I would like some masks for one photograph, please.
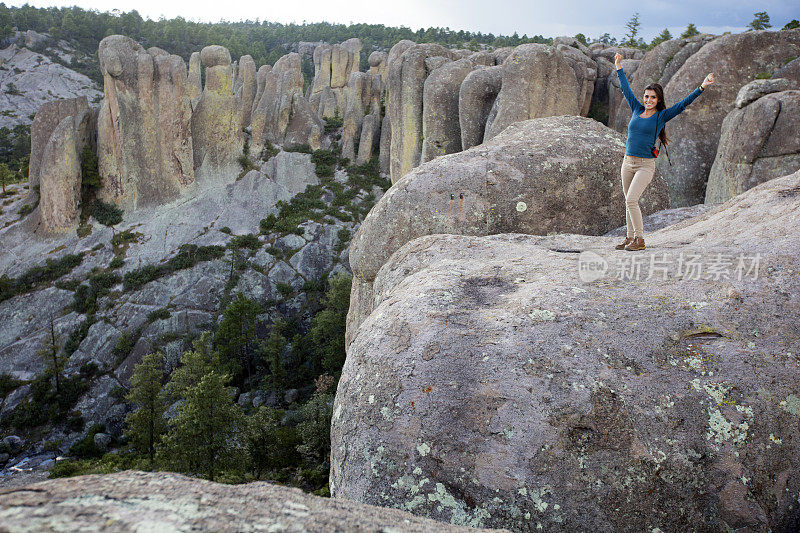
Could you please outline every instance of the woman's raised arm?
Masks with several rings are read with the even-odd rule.
[[[644,109],[644,107],[633,94],[623,70],[621,66],[621,62],[622,56],[619,54],[615,54],[615,61],[616,71],[622,92],[632,112],[636,113]]]
[[[704,91],[706,86],[714,82],[713,72],[709,74],[700,86],[699,86],[682,100],[670,107],[664,111],[665,121],[669,121],[680,113]]]

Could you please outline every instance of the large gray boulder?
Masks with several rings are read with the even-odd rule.
[[[585,116],[588,114],[592,100],[598,69],[596,62],[579,48],[562,43],[555,46],[564,56],[572,68],[576,78],[578,95],[577,102],[580,116]]]
[[[73,98],[54,100],[41,105],[36,113],[30,129],[31,147],[29,163],[29,179],[30,193],[33,194],[35,186],[39,184],[41,164],[41,160],[47,145],[54,131],[63,119],[69,116],[75,117],[83,110],[88,109],[88,102],[85,96]]]
[[[345,501],[337,501],[305,493],[299,489],[262,481],[239,485],[216,483],[172,473],[125,471],[107,475],[91,475],[45,481],[22,487],[7,489],[0,492],[0,519],[8,531],[90,530],[101,524],[114,531],[154,530],[163,531],[236,531],[251,530],[255,524],[267,531],[353,531],[364,529],[372,531],[420,533],[436,530],[445,533],[468,533],[476,530],[425,519],[403,511]],[[478,530],[505,533],[509,530]],[[35,508],[35,517],[30,511]]]
[[[239,95],[242,107],[242,127],[246,127],[250,125],[252,108],[255,101],[257,90],[257,74],[255,62],[250,54],[240,57],[237,78],[237,85],[241,84],[239,91]]]
[[[360,165],[368,162],[379,149],[381,140],[381,118],[379,113],[371,113],[364,117],[361,130],[358,153],[356,159],[356,164]]]
[[[368,107],[371,100],[372,86],[372,75],[365,72],[354,72],[351,76],[348,84],[345,89],[345,107],[342,126],[341,149],[342,157],[348,158],[351,162],[355,160],[355,144],[359,139],[364,117],[368,111]]]
[[[203,47],[199,56],[205,70],[205,82],[202,94],[192,115],[191,130],[194,146],[194,164],[199,178],[204,184],[234,179],[240,170],[238,159],[242,154],[244,139],[242,132],[242,105],[241,98],[233,93],[233,76],[230,53],[227,48],[217,45]]]
[[[352,74],[359,71],[361,44],[360,39],[352,38],[340,44],[321,44],[314,49],[313,58],[315,69],[314,81],[308,95],[309,103],[313,113],[320,119],[334,117],[337,113],[339,117],[344,117],[347,103],[345,93],[345,88],[350,81]],[[380,59],[375,57],[376,65],[380,64]]]
[[[202,65],[199,52],[193,52],[190,56],[188,67],[187,80],[187,94],[192,104],[192,108],[193,110],[202,94],[203,87],[202,82]]]
[[[194,180],[193,157],[198,156],[193,150],[192,111],[186,86],[188,78],[185,62],[179,57],[153,47],[146,51],[132,39],[119,35],[113,35],[101,40],[98,53],[105,86],[105,97],[101,105],[98,118],[98,162],[103,185],[98,195],[103,200],[116,203],[127,211],[176,199]]]
[[[386,115],[390,118],[392,132],[390,148],[390,177],[393,184],[419,164],[422,150],[422,128],[424,83],[431,70],[441,65],[441,61],[447,61],[455,59],[454,53],[441,45],[432,43],[416,44],[401,40],[390,51],[388,61]],[[442,58],[435,63],[426,62],[427,58]]]
[[[384,174],[389,174],[390,170],[391,135],[391,121],[386,114],[381,121],[381,132],[379,150],[379,162],[380,172]]]
[[[796,531],[800,525],[797,504],[800,493],[800,325],[794,318],[800,311],[800,216],[800,171],[763,184],[702,215],[655,232],[647,241],[657,261],[612,249],[618,238],[561,234],[545,237],[513,233],[490,236],[437,234],[416,238],[398,249],[377,273],[371,312],[347,334],[352,338],[333,406],[330,491],[333,497],[407,510],[421,516],[477,527],[507,527],[516,531]],[[681,260],[697,255],[701,271],[680,270]],[[589,270],[580,265],[601,266],[604,260],[609,271]],[[639,273],[629,265],[639,259]],[[735,272],[740,258],[745,269]]]
[[[502,79],[502,86],[496,100],[497,113],[491,124],[487,124],[485,140],[491,139],[512,123],[529,119],[560,115],[578,115],[580,111],[579,98],[581,91],[572,68],[564,53],[557,49],[547,45],[531,43],[517,46],[503,64]]]
[[[308,101],[303,94],[303,79],[300,54],[291,53],[281,57],[264,76],[264,87],[252,113],[251,124],[252,134],[251,153],[259,154],[268,143],[283,145],[293,145],[308,144],[314,149],[320,148],[321,144],[322,121],[314,113]]]
[[[47,233],[60,233],[75,229],[79,223],[82,177],[81,166],[82,152],[85,146],[92,146],[94,135],[94,115],[91,109],[85,108],[75,115],[65,117],[54,130],[45,148],[40,161],[40,200],[38,208],[41,217],[42,229]]]
[[[737,107],[730,112],[723,122],[718,150],[710,172],[705,193],[705,204],[721,203],[765,181],[791,173],[800,168],[800,113],[800,90],[784,90],[767,94],[748,103],[750,99],[766,90],[788,86],[788,79],[757,80],[743,87],[737,99]]]
[[[715,39],[690,56],[665,86],[665,94],[682,98],[696,88],[709,72],[714,72],[716,82],[678,117],[669,123],[669,136],[680,141],[680,149],[670,152],[672,165],[668,166],[665,160],[657,160],[657,165],[669,182],[671,207],[678,207],[699,203],[704,200],[706,183],[715,157],[720,139],[722,122],[732,109],[739,89],[762,72],[772,73],[776,65],[783,65],[787,58],[800,55],[800,29],[775,31],[760,30],[722,36]]]
[[[466,150],[483,142],[488,117],[502,85],[502,66],[493,66],[491,67],[475,69],[465,77],[459,89],[459,122],[461,134],[462,149]]]
[[[623,224],[625,219],[624,197],[620,183],[620,170],[624,153],[624,138],[618,133],[592,119],[574,116],[561,116],[529,120],[512,124],[500,135],[466,151],[441,157],[418,167],[392,186],[371,210],[350,243],[350,264],[354,271],[353,293],[368,291],[378,271],[391,255],[407,242],[423,235],[438,233],[478,235],[512,232],[546,235],[551,232],[570,232],[591,235],[602,234]],[[644,215],[668,207],[666,184],[657,173],[640,201]],[[367,315],[352,309],[347,321],[359,322]]]
[[[423,118],[422,122],[423,140],[421,157],[420,161],[423,163],[442,155],[458,152],[462,150],[462,143],[459,119],[459,92],[463,81],[473,69],[474,65],[471,60],[462,58],[445,64],[431,72],[424,82],[423,95]]]
[[[260,66],[257,72],[256,78],[257,88],[252,107],[251,112],[251,118],[252,116],[252,112],[260,101],[266,84],[267,73],[271,70],[272,66],[267,64]]]

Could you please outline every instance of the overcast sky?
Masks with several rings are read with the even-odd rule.
[[[800,9],[796,0],[750,2],[734,0],[653,0],[601,2],[596,0],[324,0],[240,2],[226,2],[203,0],[119,0],[115,1],[91,0],[57,1],[33,0],[28,2],[7,1],[6,5],[19,6],[25,3],[38,7],[77,5],[86,9],[129,11],[135,9],[145,18],[172,18],[178,16],[197,21],[214,21],[265,20],[284,23],[296,22],[371,23],[412,28],[447,27],[451,29],[508,35],[515,33],[551,37],[581,33],[592,39],[607,32],[621,41],[627,32],[625,24],[635,12],[639,12],[640,36],[648,42],[666,27],[676,38],[691,22],[702,32],[720,34],[726,31],[737,33],[745,30],[756,12],[767,11],[774,29],[779,29],[792,19],[800,19]]]

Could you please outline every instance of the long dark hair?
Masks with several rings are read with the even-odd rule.
[[[656,93],[658,101],[656,107],[656,111],[660,111],[666,109],[666,106],[664,102],[664,98],[663,89],[661,85],[657,83],[652,83],[645,88],[645,90],[652,90]],[[662,144],[667,145],[670,141],[666,133],[666,127],[664,126],[659,135],[659,139],[661,140]]]

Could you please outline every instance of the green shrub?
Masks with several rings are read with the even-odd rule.
[[[79,238],[83,238],[91,234],[92,232],[92,226],[89,224],[85,223],[81,223],[78,227],[76,231],[77,235]]]
[[[329,134],[333,132],[342,127],[343,123],[343,118],[338,115],[338,109],[334,116],[335,117],[324,118],[325,123],[324,128],[325,134]]]
[[[378,156],[374,157],[361,165],[348,166],[347,170],[349,183],[354,186],[366,191],[370,191],[374,185],[381,187],[385,192],[391,185],[391,181],[380,176]]]
[[[79,372],[80,376],[86,379],[90,379],[96,376],[99,372],[99,366],[93,361],[87,361],[80,366]]]
[[[278,259],[283,259],[284,257],[284,253],[283,249],[273,246],[268,246],[265,250],[267,251],[266,252],[272,255]]]
[[[311,154],[313,151],[307,142],[306,144],[301,144],[292,146],[285,148],[285,152],[293,152],[306,153]]]
[[[7,423],[19,430],[29,430],[50,423],[69,422],[68,417],[72,407],[89,388],[87,381],[79,375],[61,379],[61,390],[60,395],[52,385],[50,377],[47,373],[38,377],[31,382],[31,397],[17,406],[8,418]]]
[[[76,351],[88,334],[88,331],[91,326],[97,320],[92,316],[83,321],[80,326],[74,329],[70,334],[64,345],[64,352],[69,357]]]
[[[76,312],[89,315],[95,314],[97,310],[97,299],[107,294],[113,286],[123,280],[116,272],[103,271],[92,275],[89,279],[89,285],[82,284],[76,288],[73,299],[73,308]]]
[[[755,79],[768,79],[772,77],[771,73],[765,72],[761,72],[755,75]]]
[[[147,283],[157,278],[158,276],[158,268],[153,265],[146,265],[136,270],[127,272],[124,276],[123,281],[123,287],[125,291],[133,291],[137,290]]]
[[[0,374],[0,399],[4,399],[9,393],[18,387],[26,383],[8,374]]]
[[[269,214],[268,216],[260,221],[260,233],[265,235],[272,232],[277,222],[277,217],[273,214]]]
[[[219,229],[220,232],[228,234],[232,234],[232,231],[230,227],[225,226]]]
[[[315,165],[317,176],[321,178],[333,176],[337,167],[338,162],[338,158],[335,153],[329,150],[320,149],[313,152],[312,155],[312,161]]]
[[[242,169],[237,179],[241,179],[243,177],[252,170],[257,170],[258,166],[251,161],[247,155],[242,154],[238,157],[238,161],[241,168]]]
[[[94,437],[97,433],[101,433],[105,431],[105,427],[99,424],[95,424],[90,428],[88,432],[83,438],[76,442],[70,447],[69,452],[70,455],[80,458],[98,458],[103,455],[104,451],[96,446],[94,441]]]
[[[94,200],[92,210],[92,215],[99,223],[110,227],[122,222],[123,213],[122,209],[113,204],[104,202],[100,200]]]
[[[157,320],[165,320],[170,318],[171,314],[169,310],[165,307],[151,312],[148,314],[147,319],[148,322],[153,322]]]
[[[179,252],[164,264],[158,266],[152,265],[146,265],[136,270],[127,272],[123,279],[123,287],[126,292],[137,290],[147,283],[163,276],[179,270],[189,268],[202,261],[207,261],[223,257],[226,249],[224,246],[212,245],[199,247],[194,244],[185,244],[180,247]]]
[[[253,250],[258,250],[262,245],[261,241],[259,240],[257,236],[251,233],[251,234],[242,235],[236,236],[228,243],[231,248],[247,248]]]
[[[276,287],[281,294],[283,298],[286,298],[294,292],[294,290],[290,284],[282,282],[277,282]]]
[[[210,245],[206,246],[202,246],[197,249],[196,256],[198,261],[207,261],[222,258],[225,254],[225,247],[218,245]]]
[[[77,266],[81,264],[83,258],[83,254],[68,254],[56,260],[48,258],[45,264],[32,267],[25,272],[18,278],[14,279],[6,276],[0,276],[0,302],[17,295],[29,292],[46,283],[54,281],[70,272]]]
[[[97,156],[87,143],[83,149],[81,155],[81,176],[82,198],[91,197],[97,189],[101,186],[101,177],[99,173],[98,160]]]
[[[121,256],[115,256],[109,264],[108,268],[111,269],[116,269],[120,268],[125,265],[124,264],[124,258]]]
[[[260,160],[266,161],[278,154],[281,151],[276,147],[269,141],[266,141],[263,149],[260,155]]]
[[[133,336],[130,331],[124,331],[117,339],[113,352],[116,356],[123,359],[129,355],[133,349],[134,343]]]

